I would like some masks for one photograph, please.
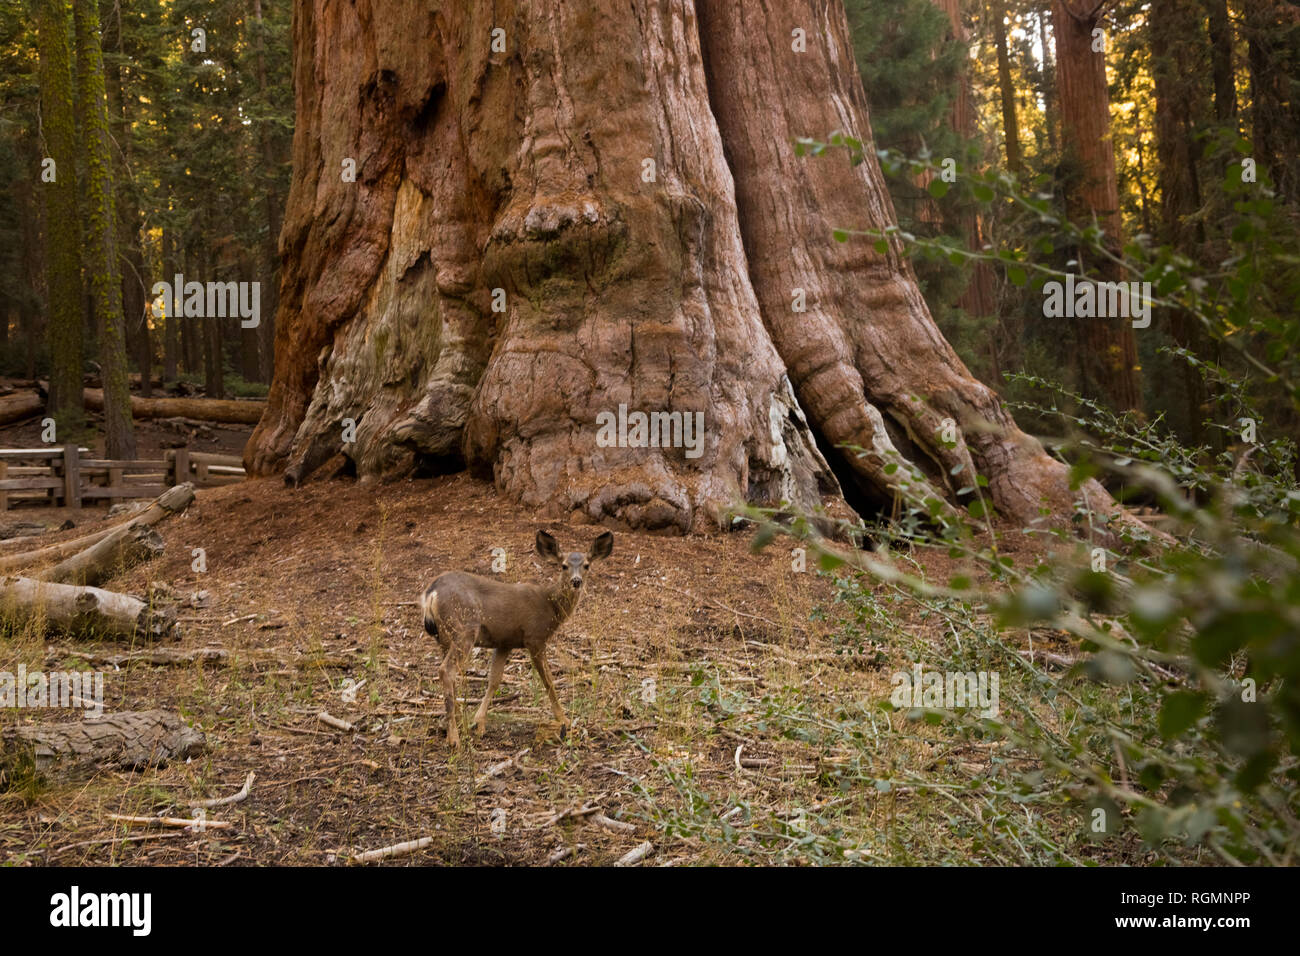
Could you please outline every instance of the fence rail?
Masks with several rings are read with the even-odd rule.
[[[198,452],[183,448],[166,450],[162,459],[113,460],[89,457],[89,449],[68,445],[31,449],[0,449],[0,512],[19,502],[61,505],[78,509],[86,501],[157,497],[169,487],[189,481],[197,487],[209,487],[242,481],[245,477],[241,459],[235,456]]]

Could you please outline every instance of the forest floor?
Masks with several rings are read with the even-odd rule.
[[[754,530],[682,538],[617,532],[612,558],[592,571],[584,598],[546,652],[573,727],[562,737],[524,654],[512,656],[482,738],[466,733],[459,753],[445,744],[438,646],[423,630],[416,599],[438,573],[452,568],[490,574],[494,548],[505,549],[507,580],[538,580],[531,548],[538,521],[499,499],[489,485],[458,475],[380,485],[333,479],[290,490],[274,478],[201,491],[188,511],[157,526],[167,545],[163,558],[121,574],[106,586],[143,596],[154,582],[166,583],[181,619],[180,649],[224,648],[224,661],[167,666],[110,660],[133,648],[9,630],[0,640],[6,662],[49,670],[91,667],[105,671],[105,710],[173,709],[207,735],[207,751],[183,763],[0,794],[0,864],[323,864],[404,841],[432,837],[428,847],[399,861],[417,864],[610,864],[646,840],[654,846],[646,865],[763,862],[953,863],[1028,862],[987,834],[978,798],[955,799],[942,788],[981,787],[1034,762],[974,738],[879,709],[892,690],[891,675],[955,634],[951,619],[864,581],[796,569],[788,539],[753,553]],[[126,831],[108,815],[190,815],[189,802],[236,793],[251,771],[257,775],[248,799],[209,811],[227,829]],[[1075,818],[1063,812],[1052,828],[1075,861],[1115,858],[1077,835]],[[598,529],[548,521],[563,550],[586,548]],[[476,652],[463,687],[471,707],[486,686],[486,652]],[[927,574],[945,581],[953,564],[942,551],[922,556]],[[75,529],[49,535],[50,542],[91,531],[103,514],[86,511]],[[322,710],[355,726],[344,733],[317,720]],[[19,711],[0,720],[50,720],[49,713]],[[847,587],[873,606],[841,600]],[[206,571],[193,570],[197,548],[205,551]],[[1035,647],[1051,649],[1052,636],[1037,635]]]

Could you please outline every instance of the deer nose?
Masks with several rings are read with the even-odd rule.
[[[582,579],[578,577],[574,577],[572,580],[572,585],[574,589],[579,589],[582,585]]]

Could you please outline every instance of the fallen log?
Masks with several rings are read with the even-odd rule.
[[[79,552],[122,529],[140,526],[152,526],[170,516],[184,511],[194,499],[194,485],[187,482],[168,489],[146,508],[125,522],[107,527],[87,535],[34,551],[14,554],[0,557],[0,573],[49,561],[60,561]]]
[[[136,418],[153,419],[183,417],[202,421],[239,424],[257,424],[266,406],[265,400],[234,400],[198,398],[143,398],[132,396],[131,401],[132,416]],[[102,411],[104,406],[103,390],[87,388],[84,392],[84,400],[87,410]]]
[[[36,392],[29,392],[23,391],[0,397],[0,425],[13,423],[30,417],[43,411],[45,403],[41,396]]]
[[[79,553],[75,554],[37,576],[42,581],[80,585],[98,585],[119,572],[162,555],[164,548],[163,538],[150,526],[129,523]]]
[[[0,785],[9,780],[24,767],[43,773],[55,772],[61,776],[110,769],[129,770],[161,765],[173,759],[182,759],[204,752],[206,735],[191,728],[176,714],[159,710],[139,712],[125,712],[70,723],[48,724],[20,724],[0,731]]]
[[[140,662],[158,666],[186,665],[195,663],[225,665],[229,663],[229,653],[225,648],[207,647],[189,650],[163,647],[119,653],[100,653],[63,647],[47,646],[46,659],[48,663],[54,663],[66,657],[74,656],[94,664],[105,664],[117,668],[127,663]]]
[[[21,624],[35,621],[44,623],[47,627],[81,637],[93,636],[122,639],[140,639],[157,641],[178,637],[175,611],[170,608],[155,608],[131,596],[94,588],[48,582],[31,578],[13,576],[0,578],[0,609],[9,619]]]

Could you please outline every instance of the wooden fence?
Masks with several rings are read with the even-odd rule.
[[[241,459],[233,456],[191,451],[184,448],[166,450],[163,459],[113,460],[87,457],[90,450],[74,445],[33,449],[0,449],[0,512],[19,502],[50,504],[79,508],[83,502],[110,499],[157,497],[169,487],[189,481],[197,487],[208,487],[243,481],[245,474]]]

